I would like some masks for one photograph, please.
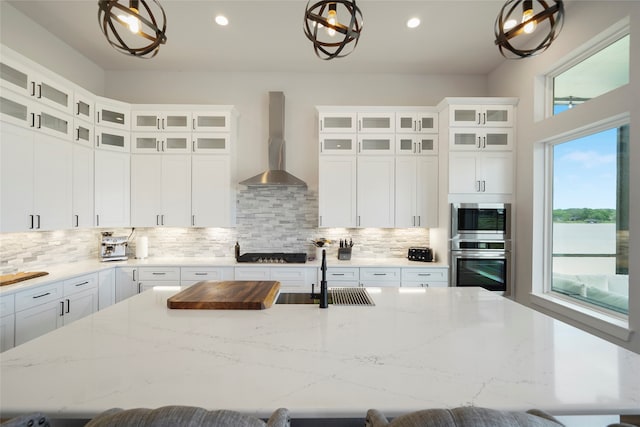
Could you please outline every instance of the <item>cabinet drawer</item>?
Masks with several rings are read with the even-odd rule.
[[[270,269],[267,267],[235,267],[235,280],[250,280],[263,281],[270,280]]]
[[[233,268],[229,267],[228,268],[218,267],[220,268],[210,267],[201,268],[193,267],[183,267],[181,270],[180,277],[182,281],[212,281],[233,280]]]
[[[360,268],[360,281],[364,283],[366,282],[383,281],[393,281],[398,282],[400,279],[400,268]]]
[[[328,267],[326,277],[328,282],[330,279],[332,282],[345,281],[358,281],[360,277],[359,272],[359,268],[355,267]],[[318,277],[321,281],[322,274],[321,270],[318,270]]]
[[[165,280],[180,281],[180,267],[159,267],[157,268],[140,268],[139,271],[140,280]]]
[[[13,314],[15,310],[15,294],[0,296],[0,315],[3,316]]]
[[[401,285],[402,288],[420,287],[427,288],[444,288],[448,287],[448,282],[444,282],[434,281],[424,280],[426,281],[418,281],[414,282],[412,281],[402,282]]]
[[[18,311],[24,310],[39,305],[53,301],[57,301],[63,298],[63,282],[57,282],[45,286],[41,286],[33,289],[28,289],[20,292],[15,295],[15,310]]]
[[[90,274],[77,277],[73,279],[65,280],[64,283],[64,295],[66,296],[91,289],[97,289],[98,285],[98,278],[97,274]]]
[[[401,278],[402,282],[408,282],[412,281],[419,282],[423,281],[438,282],[448,282],[448,276],[447,269],[441,268],[403,268]]]
[[[271,280],[275,280],[283,282],[298,282],[301,284],[309,283],[314,280],[311,278],[313,275],[314,269],[304,268],[271,268],[271,274],[270,276]]]

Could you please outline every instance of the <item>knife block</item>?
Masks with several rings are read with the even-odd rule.
[[[338,259],[341,260],[350,260],[351,258],[352,250],[351,246],[346,248],[338,248]]]

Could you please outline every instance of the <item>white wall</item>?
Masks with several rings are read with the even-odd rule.
[[[640,165],[640,139],[640,4],[636,1],[567,2],[565,26],[554,44],[543,54],[526,60],[508,61],[491,73],[488,82],[489,94],[493,96],[514,96],[520,98],[517,121],[516,189],[517,193],[516,210],[516,278],[515,282],[517,301],[531,306],[530,293],[536,276],[540,276],[540,216],[535,214],[535,196],[541,189],[541,180],[534,168],[534,163],[540,159],[541,144],[536,143],[570,129],[588,125],[601,119],[603,110],[610,116],[630,111],[631,116],[630,237],[629,263],[630,267],[629,314],[630,329],[640,332],[640,246],[637,232],[640,228],[640,186],[633,184],[640,182],[640,169],[633,165]],[[544,74],[563,62],[565,57],[594,37],[627,16],[630,16],[631,36],[631,63],[630,84],[549,119],[535,121],[534,106],[542,106],[542,98],[535,92],[536,77]],[[561,319],[580,326],[615,342],[636,352],[640,352],[640,334],[633,334],[629,342],[612,338],[563,316],[555,314]]]
[[[14,8],[5,1],[0,1],[0,40],[2,44],[14,50],[54,72],[96,94],[102,95],[104,90],[104,71],[95,64],[55,37],[45,29]]]
[[[282,91],[285,95],[286,114],[287,170],[305,181],[313,189],[317,189],[318,142],[315,105],[399,105],[434,106],[446,96],[484,96],[486,92],[486,77],[480,75],[438,76],[362,74],[248,73],[164,72],[110,72],[106,72],[106,85],[105,90],[109,97],[132,103],[181,103],[234,105],[240,113],[237,150],[238,160],[238,178],[243,179],[263,171],[267,167],[268,91]]]

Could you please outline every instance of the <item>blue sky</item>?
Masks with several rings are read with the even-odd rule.
[[[554,146],[554,190],[553,199],[554,209],[579,208],[616,208],[616,169],[617,147],[617,128],[615,128]]]

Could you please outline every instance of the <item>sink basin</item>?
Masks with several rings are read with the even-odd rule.
[[[309,293],[280,293],[277,298],[275,302],[277,304],[314,304],[319,305],[319,299],[312,299]],[[329,298],[329,303],[332,303],[331,298]]]
[[[355,306],[371,306],[375,305],[365,288],[354,287],[352,288],[330,288],[328,291],[328,300],[329,304]],[[309,293],[280,293],[275,302],[277,304],[314,304],[319,305],[319,299],[315,299],[311,298]]]

